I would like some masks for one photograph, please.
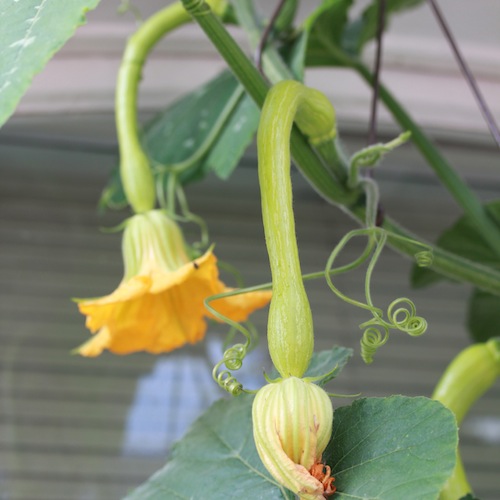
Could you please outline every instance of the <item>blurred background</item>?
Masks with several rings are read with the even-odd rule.
[[[172,445],[207,406],[225,394],[211,381],[211,367],[219,360],[226,328],[211,323],[205,342],[161,357],[142,354],[121,357],[105,354],[94,360],[69,355],[71,350],[89,337],[72,298],[105,295],[114,289],[122,277],[120,234],[104,234],[99,228],[119,224],[127,213],[97,213],[98,198],[118,160],[113,112],[114,84],[124,42],[137,26],[132,14],[117,15],[118,0],[103,0],[75,36],[36,79],[12,118],[0,132],[0,500],[104,500],[120,498],[164,465]],[[361,393],[365,396],[429,395],[445,366],[469,341],[465,326],[468,286],[443,283],[427,289],[411,290],[408,277],[412,263],[388,249],[377,266],[374,282],[374,303],[383,307],[399,296],[410,296],[429,323],[428,333],[418,339],[395,333],[370,366],[365,366],[359,356],[360,323],[368,319],[363,312],[336,299],[322,280],[307,283],[315,320],[318,349],[327,349],[336,344],[355,348],[355,358],[329,387],[336,393]],[[482,118],[426,3],[393,19],[384,42],[383,82],[393,91],[483,200],[498,199],[500,158]],[[251,148],[230,180],[224,183],[212,176],[186,190],[192,210],[206,219],[218,258],[238,267],[249,286],[270,280],[261,222],[255,148]],[[377,174],[385,210],[410,230],[432,241],[460,215],[458,208],[411,144],[390,154]],[[216,74],[225,66],[196,26],[187,26],[160,44],[147,64],[140,92],[141,122],[183,94]],[[500,118],[500,3],[489,0],[441,0],[441,6],[495,116]],[[499,383],[479,402],[461,427],[461,450],[471,482],[481,500],[497,500],[500,495],[500,387]],[[356,223],[318,197],[297,172],[293,177],[299,248],[304,272],[320,271],[334,246]],[[340,134],[348,154],[366,145],[370,91],[358,77],[346,70],[310,70],[307,82],[327,93],[337,110]],[[262,336],[261,347],[252,354],[241,377],[250,388],[262,384],[262,367],[270,367],[265,352],[266,310],[253,316]],[[338,277],[335,282],[344,293],[356,297],[364,290],[360,274]],[[381,107],[379,140],[391,139],[399,130]],[[139,6],[144,18],[163,6],[164,1],[146,0]],[[302,17],[320,2],[302,1]],[[185,227],[187,238],[197,239],[196,227]],[[356,256],[360,248],[352,244],[345,258]],[[244,34],[233,29],[236,38],[244,43]],[[349,400],[334,400],[336,406],[349,404]],[[271,5],[261,0],[264,10]]]

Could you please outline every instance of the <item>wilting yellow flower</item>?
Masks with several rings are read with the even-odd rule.
[[[98,356],[105,348],[117,354],[126,354],[138,351],[145,351],[156,354],[173,350],[187,343],[195,343],[203,338],[206,330],[205,317],[211,317],[204,306],[204,299],[228,290],[218,277],[216,258],[210,250],[196,260],[190,260],[186,253],[184,240],[178,225],[161,210],[154,210],[133,216],[127,220],[122,243],[125,270],[123,279],[117,289],[109,295],[101,298],[78,300],[79,311],[87,316],[86,325],[95,335],[75,351],[84,356]],[[215,300],[211,305],[234,321],[245,321],[250,313],[268,303],[271,296],[270,292],[254,292],[248,294]]]
[[[256,448],[263,463],[272,476],[280,483],[298,495],[303,500],[322,500],[336,491],[332,483],[334,479],[330,477],[330,468],[321,464],[322,454],[330,439],[332,431],[333,411],[329,396],[323,389],[309,381],[295,377],[290,377],[267,385],[260,389],[255,397],[252,409],[253,431]]]

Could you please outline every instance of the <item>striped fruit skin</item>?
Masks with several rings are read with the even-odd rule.
[[[272,476],[280,483],[306,500],[323,499],[324,486],[308,472],[312,466],[320,461],[323,452],[331,437],[333,417],[333,408],[329,397],[323,389],[311,382],[295,377],[290,377],[267,385],[260,389],[255,398],[252,409],[254,438],[257,450],[262,461]]]

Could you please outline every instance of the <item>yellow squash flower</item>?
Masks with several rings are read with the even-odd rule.
[[[228,290],[218,276],[217,260],[211,250],[195,260],[190,260],[186,253],[184,240],[179,226],[160,209],[135,215],[127,220],[122,243],[125,270],[123,279],[117,289],[109,295],[100,298],[78,300],[79,311],[87,316],[86,325],[95,335],[75,351],[81,355],[91,357],[98,356],[105,348],[116,354],[127,354],[139,351],[145,351],[156,354],[171,351],[187,343],[193,344],[203,339],[206,329],[205,317],[211,317],[204,306],[204,300],[208,297]],[[234,321],[245,321],[250,313],[268,303],[272,292],[253,292],[217,300],[210,305]]]
[[[322,455],[330,439],[332,431],[333,411],[329,396],[322,388],[309,381],[295,377],[290,377],[268,384],[259,390],[253,402],[252,413],[254,439],[259,456],[270,474],[281,484],[299,496],[300,500],[323,500],[334,493],[336,489],[333,485],[330,468],[321,462]]]

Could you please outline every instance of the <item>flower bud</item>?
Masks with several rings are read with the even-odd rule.
[[[329,396],[323,389],[311,382],[295,377],[290,377],[268,385],[260,389],[255,398],[252,409],[254,438],[257,450],[263,463],[272,476],[279,482],[305,500],[323,500],[326,495],[332,494],[336,490],[331,484],[333,480],[329,475],[329,467],[319,466],[322,455],[330,439],[332,430],[333,410]],[[326,477],[323,469],[327,470]]]

